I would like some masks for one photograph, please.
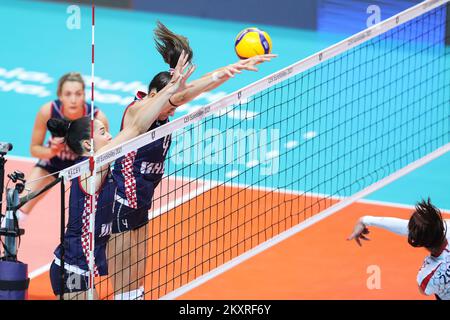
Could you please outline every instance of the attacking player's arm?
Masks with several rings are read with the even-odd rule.
[[[368,226],[373,226],[378,227],[397,234],[404,236],[408,236],[408,220],[396,218],[386,217],[363,216],[356,224],[352,233],[347,240],[355,240],[360,247],[361,245],[361,240],[371,240],[367,236],[369,232]]]
[[[43,145],[45,138],[47,130],[47,126],[46,125],[51,116],[51,101],[43,106],[41,108],[36,117],[31,141],[30,152],[32,156],[41,159],[49,159],[54,157],[60,152],[63,147],[63,138],[56,138],[52,139],[51,143],[51,147],[46,147]]]
[[[179,106],[189,102],[196,98],[199,95],[204,92],[210,91],[218,87],[237,74],[241,73],[243,70],[254,71],[258,71],[255,65],[268,61],[277,56],[273,54],[266,54],[257,56],[244,60],[240,60],[235,63],[218,69],[206,74],[202,77],[190,83],[191,87],[181,91],[171,98],[171,102],[175,105]]]

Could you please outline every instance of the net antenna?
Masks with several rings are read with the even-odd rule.
[[[94,283],[96,274],[95,265],[95,258],[94,254],[95,248],[95,223],[96,201],[96,187],[97,165],[94,157],[95,153],[94,142],[94,117],[95,113],[94,106],[94,94],[95,50],[95,1],[92,0],[92,9],[91,44],[92,48],[91,59],[91,108],[90,131],[91,135],[90,139],[91,145],[89,161],[90,176],[89,185],[90,202],[89,223],[88,242],[88,265],[89,269],[88,300],[94,300]]]

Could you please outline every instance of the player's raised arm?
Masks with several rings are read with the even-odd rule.
[[[191,101],[204,92],[210,91],[218,87],[236,75],[242,73],[243,70],[252,71],[259,71],[255,66],[261,63],[271,61],[271,59],[278,56],[274,54],[266,54],[257,56],[244,60],[240,60],[233,64],[228,65],[208,73],[199,79],[190,82],[191,87],[181,91],[171,98],[171,103],[177,106],[182,105]]]
[[[131,125],[130,125],[125,128],[113,139],[106,145],[95,151],[97,155],[111,149],[124,142],[146,132],[151,124],[156,120],[164,106],[166,106],[171,96],[172,96],[180,90],[187,88],[186,82],[193,73],[193,67],[186,62],[186,53],[183,51],[179,58],[178,63],[175,68],[175,71],[171,80],[167,86],[159,92],[151,99],[144,99],[138,102],[140,105]]]
[[[408,236],[408,220],[396,218],[386,217],[363,216],[356,224],[352,233],[347,240],[354,240],[361,246],[361,240],[370,240],[366,235],[370,233],[368,227],[373,226],[384,229],[391,232],[404,236]]]

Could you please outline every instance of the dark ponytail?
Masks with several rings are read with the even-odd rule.
[[[415,247],[424,247],[431,250],[438,250],[442,245],[446,237],[446,225],[442,217],[440,210],[431,204],[430,198],[427,201],[423,200],[415,205],[415,211],[411,217],[408,224],[408,240],[409,244]]]
[[[73,121],[69,121],[64,119],[60,119],[54,118],[48,120],[47,125],[48,129],[54,137],[64,137],[66,143],[72,151],[81,156],[84,152],[84,148],[82,146],[82,141],[90,139],[90,117],[83,117]]]
[[[193,52],[189,45],[189,42],[187,38],[181,35],[176,34],[169,30],[165,25],[158,21],[156,29],[154,31],[154,36],[156,48],[170,68],[175,68],[179,58],[183,50],[189,56],[188,61],[190,63],[193,57]]]

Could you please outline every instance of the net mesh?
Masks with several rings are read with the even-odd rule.
[[[124,299],[134,297],[142,286],[146,299],[158,299],[330,207],[341,199],[358,192],[439,148],[449,143],[450,133],[450,48],[444,44],[449,41],[446,25],[446,5],[436,8],[300,73],[290,77],[196,122],[174,131],[170,136],[172,144],[162,162],[149,161],[133,173],[153,182],[154,192],[146,201],[151,202],[148,224],[133,232],[120,233],[110,238],[107,258],[110,269],[109,277],[98,277],[96,286],[100,299],[122,294]],[[185,123],[202,115],[200,110],[185,117]],[[147,191],[137,182],[135,194]],[[168,141],[166,137],[151,143],[161,145]],[[138,200],[138,210],[147,205]],[[160,180],[154,177],[164,170]],[[155,147],[155,152],[161,152],[161,147]]]

